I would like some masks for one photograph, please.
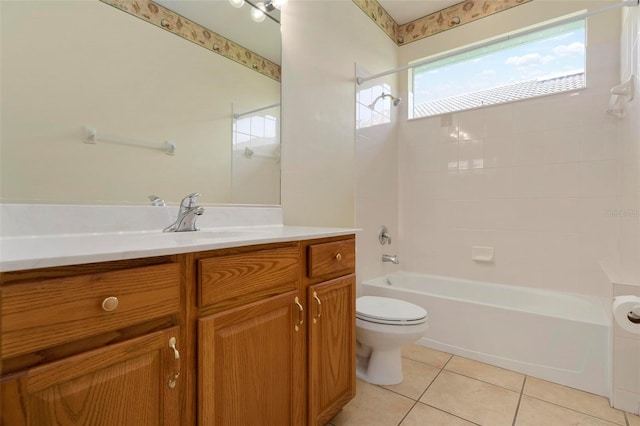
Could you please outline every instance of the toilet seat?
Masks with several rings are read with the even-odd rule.
[[[375,323],[393,325],[412,325],[425,323],[427,319],[427,312],[422,308],[414,304],[404,301],[390,298],[373,296],[361,296],[356,301],[356,318],[365,321]]]

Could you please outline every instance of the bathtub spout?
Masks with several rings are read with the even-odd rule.
[[[399,264],[398,256],[396,255],[391,255],[383,254],[382,257],[382,261],[385,262],[391,262],[394,264]]]

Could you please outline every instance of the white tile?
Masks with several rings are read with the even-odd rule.
[[[585,130],[583,136],[580,152],[580,159],[583,161],[589,161],[606,160],[619,158],[621,146],[619,133],[617,129],[612,130]]]
[[[547,131],[545,139],[545,163],[555,163],[574,162],[580,160],[580,149],[582,132],[580,127],[566,127],[568,128],[552,129]]]
[[[603,197],[616,196],[618,189],[618,177],[619,169],[617,160],[608,160],[606,161],[597,161],[581,163],[580,170],[579,195],[585,197]]]
[[[453,199],[473,199],[478,198],[482,190],[484,184],[483,173],[483,169],[472,169],[470,170],[459,171],[455,176],[455,188],[456,188]]]
[[[544,131],[533,131],[535,132],[520,133],[515,135],[513,149],[513,165],[525,165],[542,164],[545,160],[545,145],[546,137]]]
[[[482,139],[485,135],[485,113],[483,109],[479,109],[470,111],[463,112],[458,115],[458,129],[459,141],[467,140]]]
[[[484,139],[484,168],[505,167],[513,166],[513,157],[514,147],[513,137],[500,137],[502,136],[494,137],[489,136]]]
[[[529,231],[568,232],[577,232],[576,217],[579,211],[579,203],[577,198],[521,198],[512,201],[512,208],[514,216],[514,229]]]
[[[539,131],[543,131],[545,127],[545,121],[546,115],[545,110],[546,108],[543,100],[528,100],[525,101],[513,103],[513,129],[515,134],[534,132]]]
[[[580,198],[577,202],[577,213],[575,218],[578,232],[590,234],[594,234],[617,235],[619,223],[619,218],[616,214],[619,206],[617,197],[599,197],[595,198]]]
[[[485,112],[485,137],[498,138],[508,138],[512,137],[514,132],[513,105],[502,105],[493,107],[487,108]]]
[[[560,94],[548,97],[545,106],[546,115],[545,116],[545,127],[547,130],[554,129],[572,127],[579,127],[581,123],[583,111],[583,104],[580,96],[575,94]]]
[[[508,198],[513,197],[515,193],[515,189],[513,177],[513,168],[509,167],[504,168],[485,168],[483,171],[483,184],[481,190],[481,196],[488,198]]]
[[[413,159],[417,171],[433,171],[454,170],[458,169],[458,143],[453,143],[451,144],[433,144],[425,145],[423,149],[416,153],[418,155]]]
[[[484,168],[484,147],[482,139],[460,141],[458,144],[458,170],[480,169]]]
[[[514,192],[517,197],[576,197],[578,193],[578,188],[580,171],[580,167],[579,163],[566,163],[564,164],[556,164],[533,166],[528,166],[514,167]]]

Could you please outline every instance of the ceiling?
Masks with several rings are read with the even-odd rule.
[[[399,25],[404,24],[461,2],[463,0],[377,0]]]

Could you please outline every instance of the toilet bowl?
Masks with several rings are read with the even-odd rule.
[[[386,385],[399,384],[403,379],[400,348],[414,342],[426,334],[428,327],[426,310],[414,304],[400,300],[374,296],[361,296],[356,301],[357,378],[373,384]]]

